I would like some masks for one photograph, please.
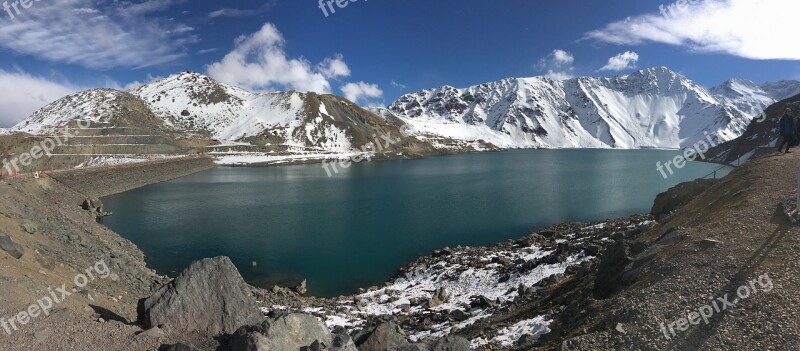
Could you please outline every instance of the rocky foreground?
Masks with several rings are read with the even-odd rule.
[[[799,265],[795,259],[800,252],[794,200],[797,157],[793,155],[758,157],[720,181],[698,181],[681,185],[657,197],[651,214],[594,223],[568,223],[547,228],[516,240],[487,247],[461,247],[440,249],[405,266],[392,281],[351,295],[326,300],[303,296],[303,287],[260,289],[247,285],[226,257],[211,258],[193,263],[173,281],[146,268],[144,255],[134,245],[95,221],[105,213],[96,197],[204,169],[210,163],[197,159],[158,163],[161,172],[147,173],[147,164],[74,173],[57,173],[37,179],[28,176],[0,179],[0,348],[4,350],[157,350],[534,350],[792,349],[800,347],[800,331],[794,311]],[[725,298],[725,308],[707,315],[705,306]]]

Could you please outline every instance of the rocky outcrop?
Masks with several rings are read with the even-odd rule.
[[[194,262],[169,284],[163,286],[152,296],[140,301],[139,310],[139,320],[147,328],[158,326],[177,331],[200,331],[215,335],[226,333],[232,333],[242,326],[257,323],[263,318],[253,297],[249,293],[248,287],[228,257],[215,257]]]
[[[717,182],[717,180],[707,179],[700,179],[693,181],[679,184],[663,193],[657,195],[652,208],[650,212],[657,220],[662,221],[666,218],[673,212],[679,209],[687,204],[697,196]]]
[[[358,347],[359,351],[374,351],[397,350],[406,347],[410,344],[401,328],[392,322],[386,322],[375,327],[372,331],[360,338],[358,342]]]
[[[88,198],[81,204],[81,208],[92,213],[95,217],[100,218],[112,215],[104,211],[102,201],[98,198]]]
[[[344,345],[333,348],[334,340],[324,323],[312,316],[304,314],[294,313],[266,320],[258,324],[241,327],[233,335],[230,342],[230,350],[235,351],[261,351],[284,350],[300,350],[304,348],[319,350],[349,350],[344,347],[348,344],[346,340],[338,339],[338,345]]]
[[[0,249],[5,251],[14,258],[19,259],[24,255],[24,248],[12,240],[10,236],[4,233],[0,233]]]

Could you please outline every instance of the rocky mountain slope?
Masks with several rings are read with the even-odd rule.
[[[800,95],[796,95],[776,103],[767,108],[761,117],[753,120],[742,135],[738,138],[714,147],[710,149],[706,155],[713,161],[738,165],[743,163],[754,156],[758,156],[775,152],[775,147],[780,138],[778,135],[778,122],[783,113],[786,108],[791,108],[796,116],[800,110]]]
[[[102,89],[91,90],[71,95],[46,106],[13,128],[12,132],[31,134],[41,139],[62,132],[65,127],[79,129],[79,135],[52,152],[59,161],[48,160],[48,165],[34,165],[38,170],[56,166],[124,162],[140,159],[172,157],[189,153],[207,153],[218,157],[220,162],[230,164],[247,163],[298,162],[346,157],[358,154],[372,154],[374,158],[404,158],[439,153],[429,143],[405,134],[399,127],[338,96],[296,92],[252,93],[243,89],[220,83],[200,74],[185,72],[143,86],[130,92]],[[9,149],[8,156],[25,151]]]
[[[386,108],[364,109],[338,96],[290,91],[257,93],[219,82],[198,73],[184,72],[150,83],[128,92],[105,89],[95,89],[73,94],[44,107],[11,129],[12,133],[27,133],[33,136],[16,137],[5,135],[0,140],[0,152],[9,157],[29,150],[32,145],[56,134],[68,125],[75,129],[82,124],[80,135],[58,146],[47,160],[34,162],[37,169],[136,161],[197,153],[207,153],[217,157],[221,164],[262,164],[308,162],[371,154],[373,158],[407,158],[440,153],[513,148],[686,148],[712,133],[720,142],[732,140],[742,134],[754,116],[786,94],[800,91],[800,82],[785,81],[760,85],[747,81],[733,79],[711,89],[705,89],[683,76],[664,67],[656,67],[612,79],[584,77],[561,81],[540,77],[506,79],[462,89],[447,86],[405,95]]]
[[[525,78],[511,78],[461,89],[448,86],[404,95],[387,108],[416,133],[469,141],[482,140],[504,148],[525,147],[579,148],[583,147],[640,148],[685,148],[704,138],[706,133],[713,134],[723,141],[732,140],[742,133],[751,119],[765,108],[776,101],[776,97],[800,85],[788,82],[778,85],[769,85],[770,93],[753,83],[740,80],[732,80],[710,90],[696,84],[687,78],[664,67],[655,67],[612,79],[584,77],[561,81],[541,77]]]

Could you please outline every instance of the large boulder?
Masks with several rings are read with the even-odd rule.
[[[664,219],[671,213],[681,208],[686,205],[692,200],[703,192],[717,182],[717,180],[709,179],[700,179],[679,184],[663,193],[659,194],[656,198],[650,212],[653,217],[660,221]]]
[[[0,232],[0,249],[5,251],[14,258],[19,259],[24,255],[24,248],[12,240],[12,239],[9,235]]]
[[[370,332],[360,339],[357,346],[359,351],[378,351],[399,350],[410,345],[402,329],[393,322],[384,322],[376,327]]]
[[[217,335],[225,333],[232,333],[242,326],[257,323],[264,318],[258,307],[255,298],[250,295],[246,283],[228,257],[217,257],[195,261],[170,283],[161,287],[153,296],[139,301],[139,321],[148,329],[157,326],[176,331],[199,331]]]
[[[334,339],[326,326],[315,317],[305,314],[293,313],[273,319],[266,320],[258,324],[241,327],[233,335],[230,340],[230,351],[298,351],[308,349],[312,349],[351,351],[355,349],[341,348],[328,348],[334,346]],[[339,340],[339,344],[346,346],[348,340]]]
[[[354,342],[348,334],[335,334],[331,346],[326,349],[326,351],[359,351],[356,347]]]
[[[430,344],[430,351],[455,351],[470,350],[470,344],[469,340],[463,337],[459,336],[449,336],[436,340]]]

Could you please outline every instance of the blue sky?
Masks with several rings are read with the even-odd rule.
[[[69,93],[91,87],[127,88],[188,69],[254,90],[310,90],[340,94],[363,104],[388,104],[403,93],[446,85],[462,87],[508,77],[547,75],[560,79],[576,76],[614,76],[650,66],[667,66],[708,87],[735,76],[760,82],[800,78],[800,49],[785,45],[796,40],[792,14],[799,12],[795,3],[767,0],[682,0],[675,3],[648,0],[562,1],[500,0],[358,0],[325,16],[317,0],[223,1],[153,0],[136,1],[36,0],[30,8],[12,7],[0,14],[0,127],[9,127],[38,108]]]

